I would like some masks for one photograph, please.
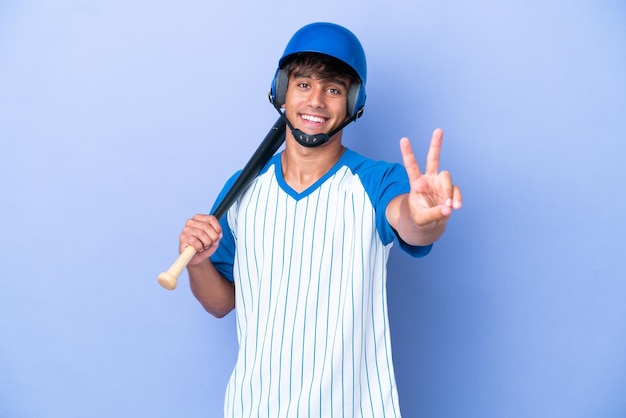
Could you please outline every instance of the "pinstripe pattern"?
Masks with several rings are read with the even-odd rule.
[[[234,278],[236,285],[237,328],[240,346],[237,362],[226,391],[225,417],[396,417],[400,415],[392,363],[386,300],[386,264],[392,243],[382,241],[372,197],[384,198],[365,189],[362,177],[354,166],[371,161],[347,151],[334,169],[303,194],[296,193],[283,182],[279,157],[254,182],[228,213],[227,222],[235,240]],[[367,173],[385,172],[371,184],[379,184],[389,176],[388,164],[381,172],[375,163]]]

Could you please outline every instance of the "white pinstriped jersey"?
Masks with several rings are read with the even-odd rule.
[[[372,161],[347,149],[338,163],[322,178],[302,193],[297,193],[286,184],[282,176],[280,155],[276,155],[222,220],[224,237],[212,260],[224,275],[235,282],[239,354],[226,391],[224,412],[226,417],[378,417],[399,417],[400,413],[392,361],[386,300],[386,265],[395,234],[386,221],[385,208],[392,198],[409,190],[406,173],[401,165]],[[426,255],[431,247],[411,247],[401,243],[406,251],[416,256]]]

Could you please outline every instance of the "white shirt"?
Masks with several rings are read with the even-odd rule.
[[[322,178],[302,193],[294,192],[283,179],[279,155],[275,156],[247,190],[230,209],[223,224],[225,237],[213,259],[217,268],[235,282],[237,323],[240,348],[237,362],[226,391],[225,417],[400,417],[392,358],[387,310],[386,265],[395,234],[386,221],[385,208],[392,198],[409,190],[405,172],[400,165],[371,161],[347,149],[337,164]],[[425,255],[431,248],[404,246],[415,256]]]

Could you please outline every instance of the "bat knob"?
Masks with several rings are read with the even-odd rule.
[[[163,272],[159,274],[158,279],[159,284],[164,288],[168,290],[173,290],[176,288],[177,284],[177,278],[173,275],[168,272]]]

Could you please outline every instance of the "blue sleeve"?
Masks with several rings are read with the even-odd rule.
[[[409,192],[410,188],[408,178],[406,171],[402,165],[398,163],[394,163],[374,162],[374,166],[365,170],[364,185],[374,205],[376,212],[376,222],[378,231],[384,244],[388,244],[394,240],[398,241],[400,248],[413,257],[422,257],[426,255],[430,252],[433,245],[423,246],[413,246],[408,244],[401,239],[388,222],[386,215],[386,209],[389,203],[397,196]]]
[[[425,246],[414,246],[410,245],[405,242],[396,234],[396,237],[399,243],[400,248],[402,248],[405,252],[414,257],[423,257],[430,253],[433,246],[432,244]]]
[[[231,282],[234,282],[233,271],[233,267],[235,252],[235,239],[229,224],[228,225],[227,213],[219,220],[223,231],[223,235],[218,248],[214,254],[209,258],[217,270]],[[241,171],[237,171],[226,183],[219,195],[211,211],[212,214],[213,212],[229,190],[237,178],[241,173]]]

